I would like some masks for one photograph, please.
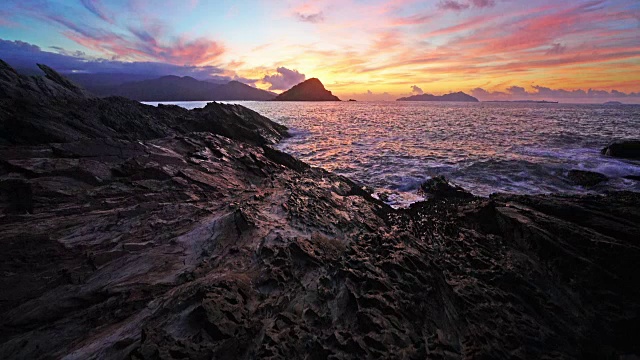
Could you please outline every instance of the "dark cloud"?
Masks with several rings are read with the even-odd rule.
[[[299,21],[313,23],[319,23],[324,21],[324,15],[322,11],[319,11],[321,12],[310,14],[305,14],[298,12],[294,13],[295,16]]]
[[[506,89],[506,90],[509,94],[517,96],[523,96],[527,95],[527,94],[526,90],[522,87],[514,86],[512,86]]]
[[[558,55],[562,54],[566,52],[566,47],[559,43],[556,43],[552,44],[550,49],[545,53],[548,55]]]
[[[95,15],[101,19],[113,25],[114,21],[113,16],[107,15],[107,14],[99,0],[81,0],[82,5],[88,10]]]
[[[0,58],[16,68],[21,69],[36,69],[36,63],[43,63],[62,73],[117,73],[147,75],[151,77],[158,77],[166,75],[189,76],[203,80],[229,81],[235,80],[254,85],[257,80],[223,75],[226,71],[220,67],[212,66],[184,66],[168,63],[147,61],[135,62],[128,62],[115,60],[97,59],[89,59],[81,52],[70,52],[58,47],[52,47],[56,52],[43,51],[40,47],[21,41],[10,41],[0,39]]]
[[[477,8],[493,7],[495,4],[495,0],[469,0],[465,1],[449,0],[442,0],[438,3],[438,7],[445,10],[449,10],[460,11],[468,9],[472,7]]]
[[[460,11],[469,8],[469,4],[459,2],[454,0],[442,0],[438,5],[439,8],[446,10],[451,10]]]
[[[424,92],[421,88],[415,85],[413,85],[412,87],[411,85],[412,93],[417,94],[423,94]]]
[[[291,70],[284,67],[278,67],[276,70],[278,74],[270,75],[265,75],[262,82],[271,84],[268,90],[287,90],[293,86],[305,80],[306,76],[302,74],[296,70]]]
[[[479,8],[487,7],[491,7],[495,5],[495,1],[493,0],[470,0],[469,3],[473,6]]]

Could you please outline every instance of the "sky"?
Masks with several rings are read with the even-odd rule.
[[[241,0],[237,1],[173,0],[2,0],[0,11],[0,57],[11,64],[43,62],[62,72],[110,72],[187,75],[201,79],[238,80],[261,88],[280,92],[305,79],[317,77],[339,97],[363,100],[392,100],[398,97],[421,93],[442,94],[463,90],[483,100],[570,99],[576,102],[600,102],[604,99],[616,99],[626,102],[640,103],[640,0],[549,1],[545,0],[447,0],[424,1],[404,0],[381,1],[375,0]]]

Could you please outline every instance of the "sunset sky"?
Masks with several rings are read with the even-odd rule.
[[[338,96],[363,100],[388,99],[422,92],[439,94],[455,91],[464,91],[484,99],[505,98],[581,98],[618,97],[640,102],[640,0],[552,1],[491,0],[381,1],[349,0],[281,1],[272,0],[238,1],[172,0],[167,1],[119,0],[74,0],[56,1],[34,0],[3,0],[0,9],[0,57],[10,62],[49,60],[60,71],[104,72],[108,71],[143,72],[153,68],[181,75],[238,79],[264,89],[280,91],[306,78],[317,77]]]

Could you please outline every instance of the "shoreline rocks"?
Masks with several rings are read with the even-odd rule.
[[[608,181],[608,177],[600,173],[590,171],[578,170],[573,169],[569,171],[567,176],[569,180],[573,182],[574,184],[586,187],[592,187],[604,182]]]
[[[0,191],[0,358],[32,359],[57,358],[207,359],[212,358],[450,358],[618,358],[640,354],[636,337],[640,320],[640,274],[636,270],[640,255],[640,193],[618,192],[602,196],[519,196],[500,194],[485,199],[461,194],[465,191],[438,178],[425,187],[444,195],[395,211],[348,179],[312,166],[270,147],[286,130],[239,106],[212,104],[198,112],[171,107],[144,107],[124,99],[62,101],[43,90],[22,101],[31,105],[17,109],[16,89],[8,88],[0,100],[0,121],[3,143],[0,147],[0,183],[31,188],[29,211],[18,211],[2,184]],[[14,112],[23,117],[15,124],[7,120]],[[61,129],[76,129],[73,137]]]
[[[640,159],[640,140],[631,140],[627,141],[615,142],[600,150],[603,155],[621,158],[634,159]]]
[[[454,184],[449,183],[444,176],[436,176],[422,183],[419,190],[419,194],[432,198],[457,198],[468,199],[474,197],[472,194],[460,187]]]

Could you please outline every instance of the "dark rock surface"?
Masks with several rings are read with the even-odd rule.
[[[428,180],[421,184],[419,191],[420,194],[431,198],[471,198],[474,196],[462,188],[456,185],[449,183],[444,176],[437,176]]]
[[[282,93],[275,98],[276,101],[341,101],[338,97],[333,95],[330,91],[326,90],[318,78],[312,78],[294,86],[290,89]]]
[[[187,110],[177,106],[164,106],[154,107],[121,97],[95,98],[86,97],[82,90],[74,86],[49,68],[47,77],[20,76],[4,62],[0,64],[0,144],[28,145],[85,140],[99,138],[135,140],[151,139],[194,131],[205,131],[258,144],[273,144],[286,135],[286,127],[275,123],[253,111],[238,105],[225,105],[210,103],[202,109]]]
[[[574,184],[586,187],[592,187],[608,180],[607,176],[597,172],[588,171],[580,170],[570,170],[567,176]]]
[[[2,133],[7,144],[0,151],[0,358],[13,359],[148,359],[359,358],[444,359],[616,358],[640,354],[640,302],[638,262],[640,258],[640,194],[620,192],[602,196],[521,196],[499,195],[489,198],[450,196],[448,192],[403,210],[393,210],[348,179],[310,166],[267,145],[278,138],[271,123],[238,107],[217,104],[194,113],[172,107],[150,108],[119,99],[47,100],[42,92],[23,113],[22,122],[33,124],[35,139],[19,131],[21,141],[12,141],[14,132]],[[73,125],[90,124],[77,130],[84,137],[49,141],[58,132],[37,113],[46,109],[48,115],[76,111]],[[124,133],[110,132],[119,136],[95,136],[95,118],[89,108],[113,122],[120,117]],[[207,119],[209,128],[194,132],[173,119],[198,122],[196,114]],[[214,132],[237,121],[261,131]],[[139,121],[131,128],[124,126],[142,115],[158,120]],[[155,129],[160,124],[171,124],[165,132]],[[12,98],[2,97],[5,112]]]
[[[442,101],[465,102],[479,102],[478,99],[463,92],[457,92],[440,96],[428,94],[413,95],[413,96],[399,98],[395,101]]]
[[[640,159],[640,140],[631,140],[627,141],[616,142],[611,144],[601,150],[601,153],[604,155],[621,158]]]

